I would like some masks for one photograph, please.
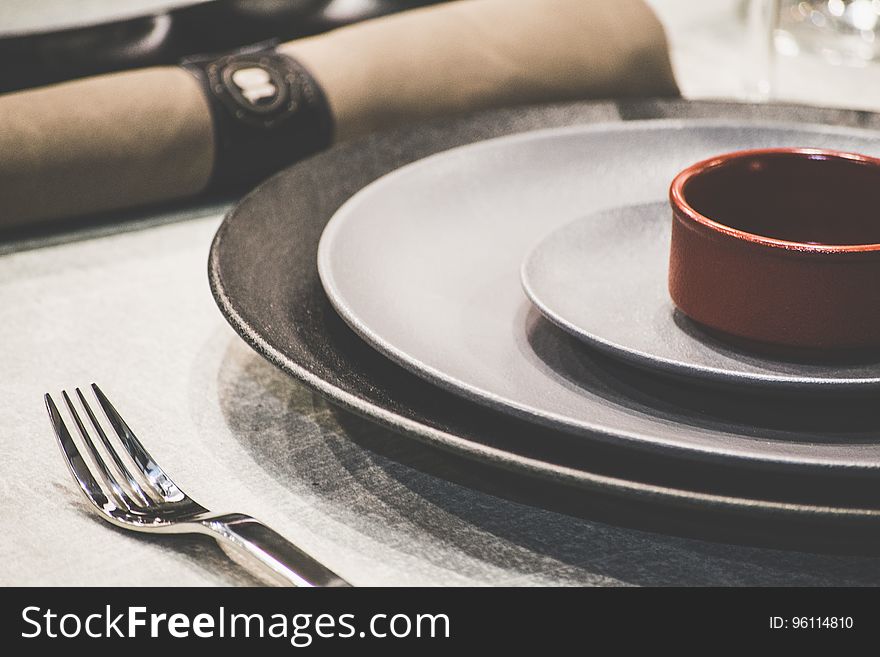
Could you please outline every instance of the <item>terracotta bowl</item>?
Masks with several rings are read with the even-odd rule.
[[[880,160],[857,154],[805,148],[784,148],[734,152],[693,164],[675,177],[669,190],[673,219],[668,289],[676,306],[692,319],[716,331],[748,341],[799,349],[842,349],[880,347]]]

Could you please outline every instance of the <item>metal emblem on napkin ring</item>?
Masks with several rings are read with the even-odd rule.
[[[290,70],[287,61],[281,61],[279,55],[266,53],[261,55],[223,57],[207,64],[204,70],[210,90],[235,118],[247,123],[269,127],[287,118],[297,111],[301,94],[296,73]]]
[[[271,111],[283,101],[283,97],[270,71],[258,66],[229,66],[223,73],[223,81],[237,100],[249,103],[249,108],[258,111]]]

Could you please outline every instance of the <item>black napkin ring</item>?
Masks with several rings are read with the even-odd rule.
[[[185,59],[179,65],[193,74],[202,84],[212,113],[216,151],[210,187],[220,189],[252,184],[285,167],[329,146],[333,138],[333,121],[331,111],[323,91],[308,71],[292,57],[278,53],[273,44],[263,44],[221,56],[198,56]]]

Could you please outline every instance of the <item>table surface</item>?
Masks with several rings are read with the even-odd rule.
[[[219,313],[208,289],[206,266],[209,244],[226,208],[217,206],[172,210],[53,237],[0,244],[0,358],[2,363],[0,429],[0,510],[6,522],[0,537],[0,585],[250,585],[258,582],[234,564],[207,538],[148,538],[113,528],[93,515],[62,462],[41,401],[43,393],[98,382],[170,475],[194,498],[213,509],[247,512],[267,522],[355,585],[851,585],[880,583],[880,558],[817,554],[722,544],[622,528],[527,505],[472,488],[436,473],[450,468],[444,457],[356,418],[339,423],[341,412],[261,359],[238,338]],[[742,92],[736,54],[741,34],[734,1],[652,0],[669,30],[676,69],[686,96],[736,97]],[[791,86],[799,100],[831,105],[826,86]],[[846,95],[834,94],[834,104],[880,106],[854,83]]]

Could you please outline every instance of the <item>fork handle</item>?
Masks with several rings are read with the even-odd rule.
[[[218,543],[231,559],[248,569],[254,571],[273,584],[284,586],[309,587],[346,587],[351,585],[272,529],[250,516],[235,513],[205,518],[199,522]]]

